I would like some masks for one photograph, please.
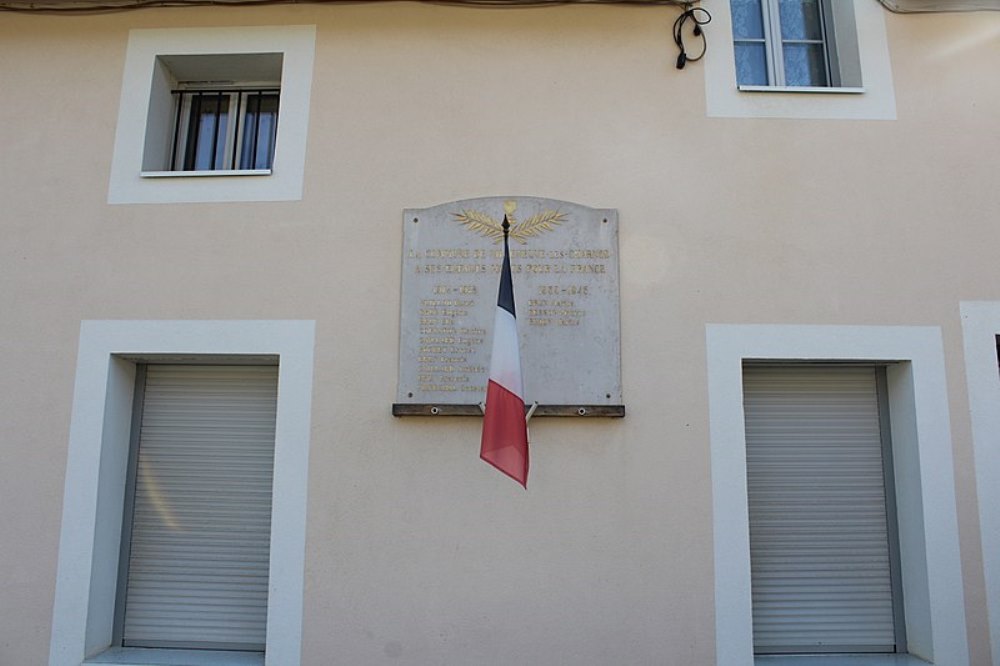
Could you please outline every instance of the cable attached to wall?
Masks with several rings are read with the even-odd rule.
[[[673,24],[673,39],[680,52],[676,61],[676,69],[683,69],[688,62],[695,62],[703,58],[707,50],[707,40],[702,26],[706,25],[712,21],[711,14],[703,8],[694,6],[692,2],[685,2],[683,11]],[[701,41],[701,49],[697,56],[688,55],[684,42],[684,27],[690,21],[693,25],[690,33]]]
[[[637,6],[675,6],[682,9],[681,14],[674,20],[672,31],[673,40],[679,51],[676,61],[677,70],[684,69],[687,63],[701,60],[707,52],[707,41],[703,26],[711,22],[713,16],[705,9],[695,5],[701,0],[416,0],[433,4],[495,7],[537,7],[572,4],[613,4]],[[63,14],[86,14],[121,11],[157,7],[278,5],[283,4],[363,4],[374,0],[0,0],[0,12],[6,11]],[[684,42],[685,28],[690,23],[690,35],[701,42],[701,47],[696,56],[689,55]]]

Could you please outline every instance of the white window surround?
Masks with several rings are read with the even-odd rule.
[[[965,364],[974,451],[985,581],[986,585],[990,640],[994,664],[1000,663],[1000,515],[995,508],[1000,505],[1000,438],[1000,373],[998,373],[997,338],[1000,334],[1000,302],[961,302],[960,307],[963,331]]]
[[[955,498],[951,437],[941,333],[939,327],[879,326],[736,325],[708,324],[706,328],[713,508],[716,634],[716,663],[720,666],[809,666],[830,663],[831,656],[753,656],[751,584],[746,468],[746,441],[743,417],[742,366],[743,360],[894,361],[887,369],[905,616],[909,655],[833,656],[839,666],[906,666],[930,663],[942,666],[969,666]]]
[[[737,87],[730,0],[703,0],[702,6],[712,14],[713,21],[708,27],[710,46],[704,59],[707,116],[714,117],[832,119],[871,119],[896,120],[896,108],[884,14],[881,4],[868,0],[835,0],[839,2],[853,1],[863,88],[786,88],[767,86],[753,86]]]
[[[181,663],[249,665],[262,663],[259,654],[197,652],[197,662],[186,651],[109,649],[112,634],[136,360],[181,360],[207,356],[212,360],[277,356],[279,364],[266,650],[263,663],[267,666],[295,666],[300,664],[306,523],[308,462],[315,324],[311,321],[114,321],[82,321],[71,420],[50,649],[49,666],[77,666],[100,663],[139,665],[176,663],[179,656],[188,658]]]
[[[232,202],[300,200],[302,196],[315,44],[315,25],[208,28],[138,29],[130,31],[127,49],[107,202],[113,204],[144,203]],[[283,53],[281,99],[273,164],[271,170],[210,172],[211,178],[193,176],[193,172],[174,172],[166,179],[163,172],[142,172],[143,156],[156,60],[158,55],[207,55],[245,53]]]

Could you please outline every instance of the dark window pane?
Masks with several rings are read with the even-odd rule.
[[[192,101],[184,165],[184,170],[217,170],[225,168],[224,161],[227,134],[229,99],[226,95],[205,94],[207,95],[193,95]]]
[[[731,8],[734,38],[739,39],[764,39],[764,33],[761,0],[731,0]]]
[[[822,32],[821,13],[819,0],[780,0],[779,4],[782,39],[789,40],[789,39],[822,40]]]
[[[783,44],[783,57],[785,73],[785,83],[789,86],[825,87],[829,85],[826,68],[824,48],[821,44],[787,44]]]
[[[246,110],[244,119],[242,141],[240,148],[240,158],[238,168],[245,169],[254,169],[254,155],[256,148],[257,134],[259,130],[259,123],[258,110],[260,106],[260,95],[248,94],[245,101]]]
[[[242,142],[239,169],[269,169],[272,164],[276,131],[279,95],[271,93],[259,95],[253,94],[248,96]]]
[[[738,85],[768,85],[768,76],[764,43],[737,43],[735,45],[735,53],[737,80]]]

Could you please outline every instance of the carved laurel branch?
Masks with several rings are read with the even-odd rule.
[[[510,236],[514,238],[523,244],[527,243],[527,239],[554,230],[554,227],[559,225],[566,220],[565,214],[558,211],[549,210],[535,214],[527,220],[514,226],[510,232]]]
[[[513,220],[508,236],[522,244],[527,244],[529,238],[551,231],[566,220],[566,214],[558,211],[549,210],[535,214],[523,223]],[[452,213],[457,222],[461,224],[471,231],[499,243],[503,238],[503,231],[501,223],[485,213],[467,209],[459,213]]]
[[[492,239],[496,242],[500,242],[503,238],[503,230],[500,222],[488,215],[481,212],[467,209],[459,213],[451,213],[455,217],[457,221],[470,230],[481,235]]]

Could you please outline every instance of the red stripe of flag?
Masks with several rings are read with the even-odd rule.
[[[509,224],[505,215],[503,224],[505,233],[504,242],[504,252],[494,329],[494,334],[481,444],[481,458],[526,487],[529,466],[527,426],[525,418],[522,381],[507,234]]]

